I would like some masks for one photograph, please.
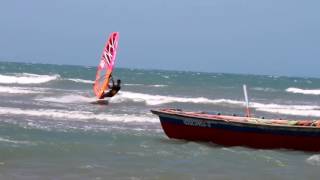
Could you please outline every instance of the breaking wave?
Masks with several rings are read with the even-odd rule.
[[[185,103],[208,104],[230,105],[240,106],[238,107],[244,106],[244,102],[242,101],[227,99],[210,99],[202,97],[192,98],[188,98],[168,96],[154,95],[145,94],[129,92],[123,92],[115,97],[111,99],[111,102],[122,102],[127,100],[131,100],[135,102],[143,102],[149,105],[157,105],[176,102]],[[262,111],[271,113],[282,114],[292,115],[320,117],[320,106],[304,105],[292,105],[270,104],[266,104],[254,102],[250,102],[250,106],[258,111]]]
[[[152,123],[159,122],[157,118],[154,116],[150,114],[141,115],[123,114],[109,114],[103,113],[97,114],[92,112],[86,111],[68,111],[64,110],[48,109],[37,109],[39,110],[29,109],[14,108],[8,107],[1,107],[0,110],[0,115],[18,115],[25,116],[40,117],[44,117],[61,120],[76,120],[78,121],[97,120],[113,122],[148,122]]]
[[[146,105],[153,106],[172,103],[183,103],[206,104],[212,104],[224,106],[228,106],[232,105],[238,107],[243,107],[244,103],[243,101],[228,99],[211,99],[203,97],[188,98],[186,97],[165,96],[161,95],[155,95],[139,93],[123,91],[116,96],[108,100],[111,103],[119,103],[132,102],[145,103]],[[250,107],[255,109],[257,111],[267,112],[271,113],[292,115],[320,117],[320,106],[312,105],[291,105],[271,104],[266,104],[255,102],[250,102]],[[95,97],[89,97],[81,95],[63,95],[65,96],[50,97],[38,98],[35,100],[42,101],[61,103],[73,103],[84,102],[88,103],[97,101]]]
[[[320,110],[311,109],[307,110],[299,109],[292,109],[288,107],[289,108],[277,109],[272,109],[262,108],[258,108],[257,111],[262,111],[272,113],[279,114],[283,114],[299,116],[307,116],[312,117],[310,116],[316,117],[320,117]]]
[[[227,99],[210,99],[202,97],[190,98],[177,97],[169,96],[153,95],[137,93],[129,92],[123,92],[118,95],[110,100],[114,103],[121,102],[129,100],[136,102],[143,102],[150,106],[177,102],[180,103],[185,103],[208,104],[215,104],[224,106],[225,105],[234,105],[240,107],[244,106],[244,102],[242,101]],[[258,111],[262,111],[267,112],[281,114],[295,115],[306,116],[320,116],[320,106],[302,105],[290,105],[270,104],[266,104],[254,102],[250,102],[250,106]]]
[[[320,89],[312,89],[306,90],[308,89],[303,89],[291,87],[285,90],[288,92],[301,94],[314,95],[320,95]]]
[[[110,99],[109,99],[111,103],[119,103],[131,101],[136,102],[142,102],[146,104],[147,105],[152,105],[150,106],[157,105],[171,103],[178,102],[182,103],[213,104],[225,103],[230,104],[242,105],[244,103],[242,101],[238,101],[225,99],[219,99],[211,100],[207,98],[202,97],[194,98],[187,98],[170,96],[154,95],[139,93],[130,92],[126,91],[122,91],[116,96]],[[94,96],[90,97],[82,95],[63,95],[65,96],[48,97],[38,98],[34,100],[51,102],[64,103],[87,102],[93,102],[97,100]]]
[[[18,74],[10,75],[0,75],[0,84],[37,84],[46,83],[50,81],[56,80],[56,79],[60,78],[60,75],[57,74],[53,75],[42,75],[26,73],[16,73]]]
[[[208,104],[231,103],[232,104],[243,104],[243,102],[225,99],[217,99],[213,100],[203,97],[190,98],[182,97],[167,96],[159,95],[155,95],[139,93],[130,92],[126,91],[123,91],[109,101],[117,103],[118,102],[130,101],[139,102],[143,102],[148,105],[159,105],[164,104],[177,102],[184,103]]]

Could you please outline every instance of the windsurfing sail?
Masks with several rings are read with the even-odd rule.
[[[110,78],[111,75],[115,64],[116,55],[117,51],[119,37],[119,33],[118,32],[114,32],[112,33],[111,33],[106,43],[101,56],[100,62],[97,68],[96,77],[93,88],[95,95],[98,99],[101,99],[104,92],[104,91],[108,90],[108,86]]]

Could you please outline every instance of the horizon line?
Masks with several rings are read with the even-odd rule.
[[[127,67],[116,67],[122,69],[137,70],[156,71],[164,71],[175,72],[198,73],[217,74],[234,75],[251,76],[249,75],[258,76],[272,76],[277,77],[296,78],[305,78],[303,79],[309,78],[320,79],[320,77],[310,76],[298,76],[282,75],[262,74],[246,73],[242,73],[222,72],[215,72],[205,71],[187,70],[183,70],[175,69],[177,70],[170,69],[166,69],[158,68],[160,69],[154,68],[145,68]],[[31,62],[11,61],[1,61],[0,59],[0,63],[12,63],[31,64],[49,65],[64,66],[71,66],[86,67],[95,68],[98,66],[96,65],[91,65],[71,64],[56,64],[44,62]]]

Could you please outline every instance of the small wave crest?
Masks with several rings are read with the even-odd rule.
[[[169,85],[158,84],[154,84],[156,85],[149,85],[147,86],[156,87],[167,87]]]
[[[290,115],[303,116],[309,116],[320,117],[320,110],[319,112],[320,106],[306,105],[291,105],[271,104],[265,104],[252,102],[250,106],[256,109],[256,111],[269,112],[267,113],[282,114]]]
[[[243,107],[245,102],[236,100],[228,99],[211,99],[203,97],[197,97],[193,98],[183,97],[168,96],[158,95],[145,94],[126,91],[121,91],[118,95],[114,97],[109,99],[109,103],[117,103],[132,102],[145,103],[146,105],[153,106],[164,104],[173,103],[183,103],[206,104],[214,104],[224,106],[228,106],[232,105],[238,107]],[[294,115],[303,116],[309,116],[320,117],[320,106],[306,105],[292,105],[270,104],[266,104],[254,102],[250,102],[250,107],[255,109],[257,111],[267,112],[271,113],[280,114]],[[67,103],[86,102],[88,103],[97,101],[95,97],[89,97],[81,95],[64,95],[66,96],[37,98],[36,100],[43,101],[61,103]]]
[[[32,145],[35,144],[28,141],[23,141],[13,140],[5,138],[0,137],[0,142],[10,143],[15,144],[27,144]]]
[[[221,103],[236,104],[240,105],[244,103],[240,101],[239,101],[224,99],[216,99],[212,100],[207,98],[202,97],[190,98],[179,97],[169,96],[155,95],[139,93],[132,92],[126,91],[121,91],[118,95],[113,97],[109,99],[111,103],[118,103],[130,101],[137,102],[143,102],[148,105],[157,105],[178,102],[182,103],[211,104],[217,104]],[[49,97],[38,98],[35,100],[42,101],[52,102],[63,103],[86,102],[93,102],[97,100],[94,96],[90,97],[82,95],[63,95],[65,96]]]
[[[313,95],[320,95],[320,89],[307,89],[309,90],[305,89],[296,88],[294,87],[289,87],[291,88],[287,88],[286,91],[288,92],[300,94]]]
[[[95,82],[91,80],[77,79],[70,78],[68,79],[67,80],[79,83],[92,84]]]
[[[26,73],[16,73],[18,74],[8,75],[0,75],[0,84],[37,84],[46,83],[53,80],[60,78],[60,75],[57,74],[53,75],[42,75]]]
[[[94,97],[89,97],[81,95],[66,95],[62,96],[52,97],[47,97],[37,98],[34,100],[50,102],[61,103],[68,103],[85,102],[92,102],[96,101],[96,98]]]
[[[64,120],[74,120],[81,121],[92,120],[96,120],[114,122],[148,122],[153,123],[158,122],[158,119],[154,116],[150,114],[139,115],[125,114],[111,114],[101,113],[99,114],[87,111],[71,111],[52,109],[37,109],[39,110],[29,109],[14,108],[6,107],[0,107],[0,115],[20,115],[24,116],[41,117],[45,117],[53,119]]]
[[[307,116],[311,117],[312,116],[316,117],[320,117],[320,112],[319,110],[315,110],[309,109],[311,110],[295,109],[291,109],[290,106],[286,108],[272,109],[262,108],[258,108],[257,111],[262,111],[272,113],[279,114],[283,114],[299,116]]]
[[[244,102],[242,101],[227,99],[209,99],[204,97],[188,98],[168,96],[154,95],[145,94],[139,93],[127,92],[123,92],[119,95],[111,99],[111,102],[121,102],[129,100],[136,102],[144,102],[148,105],[157,105],[176,102],[183,103],[209,104],[230,105],[240,106],[238,107],[244,106]],[[309,116],[320,117],[320,106],[306,105],[294,105],[268,104],[259,103],[255,102],[250,102],[250,106],[258,111],[280,114],[294,115],[305,116]]]
[[[143,86],[145,84],[123,84],[126,86]]]
[[[154,85],[150,84],[152,85],[138,84],[123,84],[126,86],[142,86],[155,87],[166,87],[169,85],[157,84],[152,84]]]
[[[171,96],[155,95],[147,94],[131,92],[125,91],[123,91],[113,98],[111,98],[111,102],[115,102],[115,103],[119,102],[130,101],[139,102],[143,102],[147,104],[148,105],[157,105],[171,103],[178,102],[182,103],[211,104],[227,103],[234,104],[244,104],[242,103],[244,102],[225,99],[216,99],[212,100],[204,97],[189,98],[185,97],[177,97]]]
[[[34,94],[43,93],[41,92],[32,90],[28,88],[16,87],[0,86],[0,93],[18,94]]]
[[[320,155],[318,154],[314,155],[313,155],[308,158],[307,158],[306,162],[309,164],[317,166],[320,166]]]

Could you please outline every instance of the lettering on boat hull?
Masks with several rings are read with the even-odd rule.
[[[190,119],[183,119],[183,124],[189,126],[205,127],[209,127],[210,129],[211,125],[209,122],[205,121],[196,120]]]

